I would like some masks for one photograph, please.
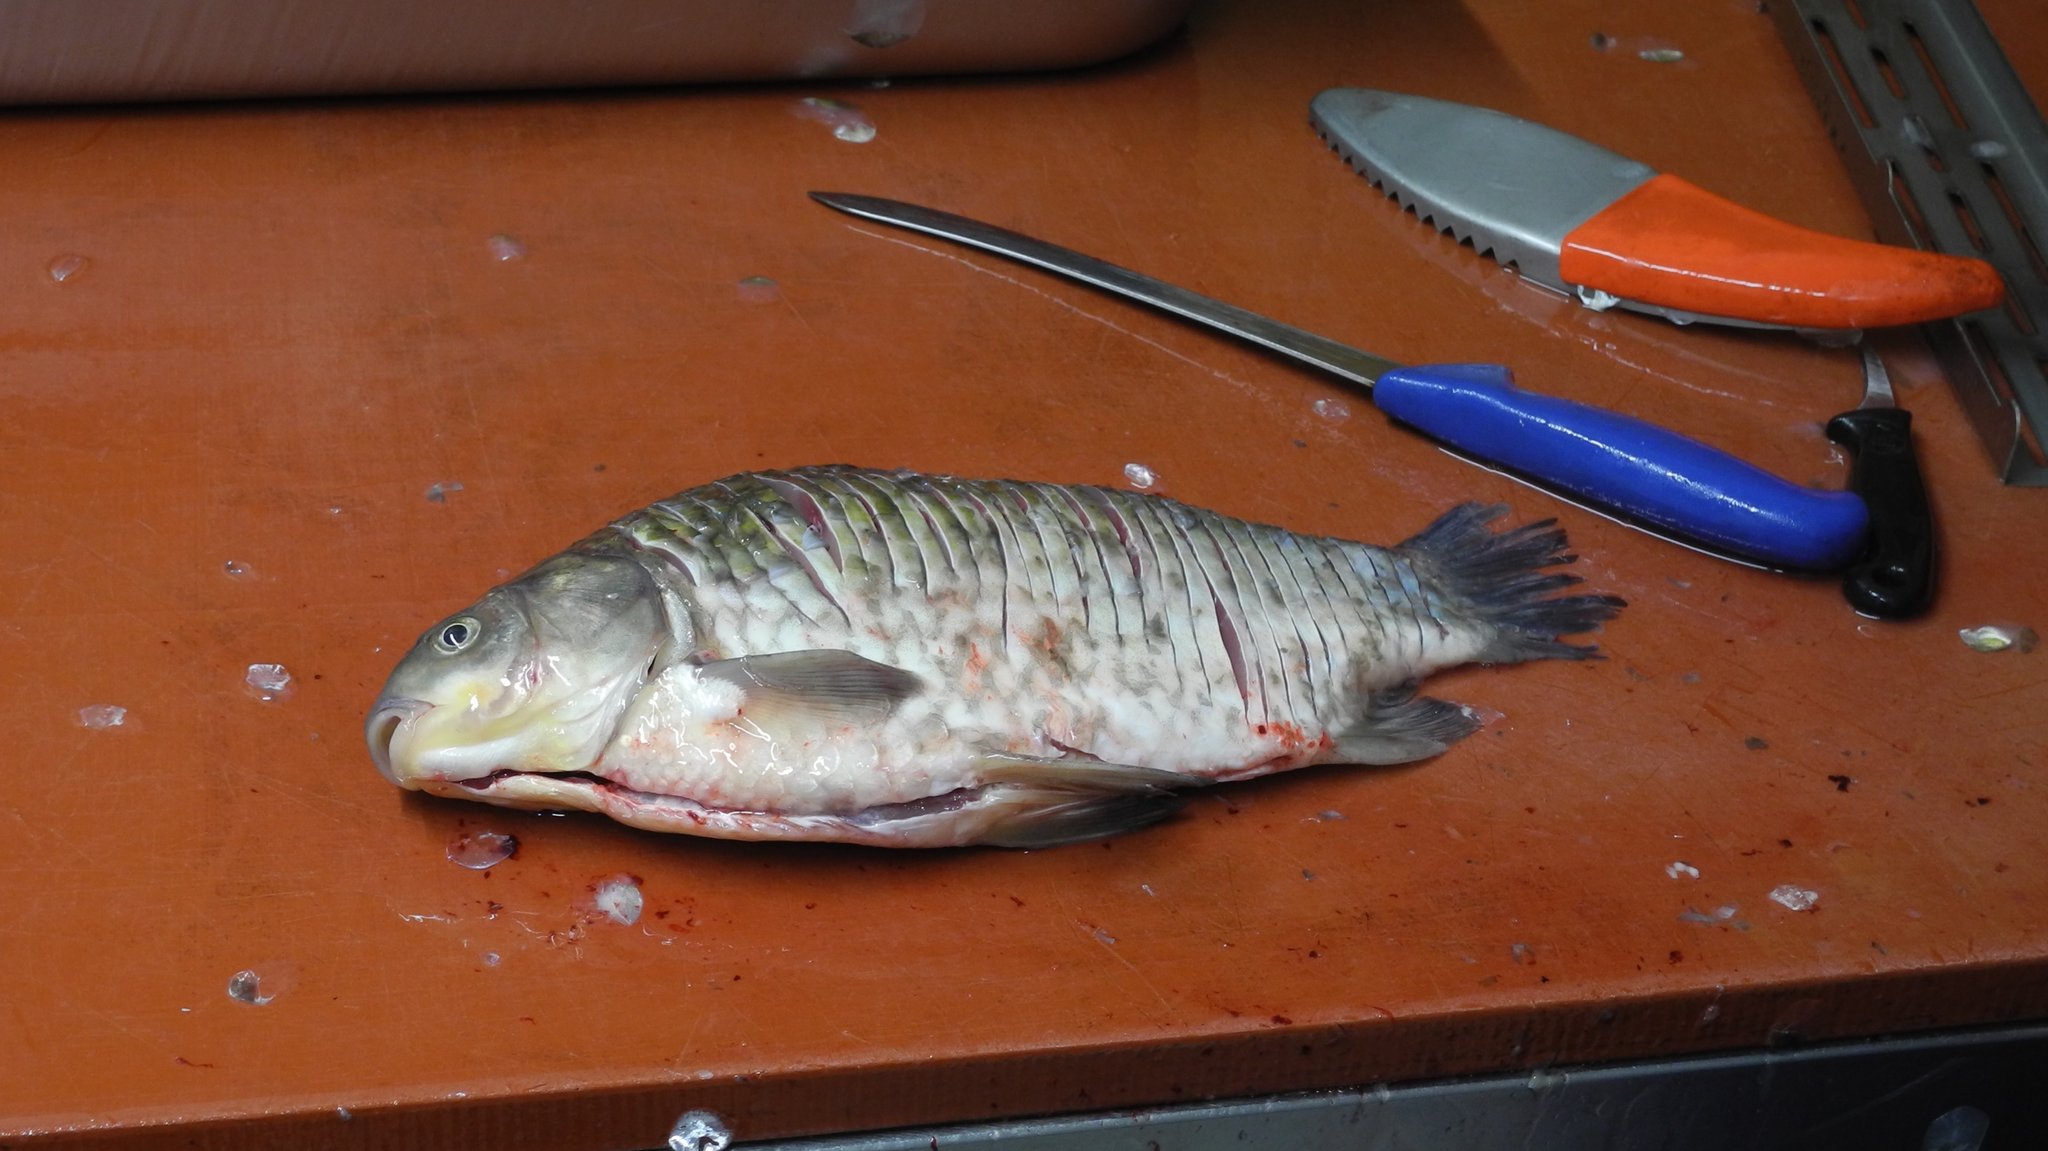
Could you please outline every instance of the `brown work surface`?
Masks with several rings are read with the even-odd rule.
[[[1492,105],[1553,123],[1785,219],[1850,236],[1870,229],[1770,22],[1753,4],[1257,4],[1203,6],[1185,35],[1120,65],[1055,77],[485,98],[0,113],[0,653],[8,778],[0,802],[0,1145],[55,1135],[140,1146],[652,1147],[684,1108],[711,1107],[747,1138],[1150,1103],[1985,1023],[2048,1013],[2048,789],[2041,786],[2048,652],[1973,652],[1959,627],[2048,623],[2048,492],[2006,489],[1911,337],[1891,349],[1939,511],[1944,565],[1936,610],[1906,625],[1853,616],[1834,582],[1748,570],[1647,537],[1450,458],[1335,381],[1081,288],[815,206],[809,188],[891,195],[1012,225],[1405,361],[1502,360],[1530,387],[1657,418],[1799,481],[1838,488],[1847,471],[1819,424],[1861,397],[1854,351],[1579,309],[1430,232],[1348,171],[1305,126],[1308,99],[1326,85],[1376,85]],[[925,853],[716,843],[402,795],[374,772],[359,733],[367,703],[418,629],[620,512],[739,469],[836,461],[1109,485],[1142,462],[1173,497],[1294,528],[1392,543],[1463,498],[1564,521],[1591,586],[1628,597],[1597,662],[1456,670],[1430,686],[1493,717],[1485,730],[1433,761],[1400,770],[1324,769],[1202,793],[1175,822],[1097,846]],[[483,828],[517,834],[518,857],[484,872],[449,862],[450,841]],[[619,873],[640,878],[646,914],[626,928],[589,911],[592,886]],[[797,105],[812,95],[858,103],[879,134],[847,143]],[[1994,18],[2034,76],[2048,21],[2009,3]],[[290,696],[264,703],[243,686],[251,662],[286,665]],[[262,977],[263,1006],[227,995],[239,970]],[[126,707],[120,728],[82,726],[87,705]],[[1771,900],[1784,885],[1819,894],[1804,912]]]

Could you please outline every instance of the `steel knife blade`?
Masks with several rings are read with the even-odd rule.
[[[1795,485],[1706,444],[1623,414],[1519,389],[1505,365],[1447,364],[1407,367],[1070,249],[966,217],[878,197],[812,191],[814,200],[848,214],[961,243],[1111,291],[1242,338],[1360,385],[1386,414],[1483,463],[1494,463],[1537,485],[1617,514],[1619,521],[1735,558],[1779,568],[1836,571],[1863,550],[1868,515],[1859,496]]]
[[[1618,307],[1687,322],[1829,331],[1918,323],[1993,307],[2003,299],[2004,282],[1984,261],[1855,241],[1815,232],[1746,208],[1575,136],[1493,110],[1402,93],[1343,87],[1322,92],[1311,101],[1310,123],[1350,165],[1423,220],[1544,285],[1572,294],[1590,308]]]

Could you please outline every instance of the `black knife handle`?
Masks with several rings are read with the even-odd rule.
[[[1825,426],[1828,438],[1854,453],[1849,488],[1863,499],[1870,516],[1870,540],[1862,556],[1846,570],[1843,584],[1845,597],[1856,610],[1880,618],[1905,618],[1923,611],[1932,597],[1934,545],[1930,506],[1910,434],[1911,413],[1899,408],[1856,409],[1836,416]]]

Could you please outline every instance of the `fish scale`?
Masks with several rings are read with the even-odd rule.
[[[622,518],[426,634],[391,679],[368,727],[373,755],[397,783],[507,805],[587,807],[641,827],[743,838],[803,838],[920,846],[977,842],[1041,845],[1106,834],[1162,817],[1177,789],[1331,761],[1391,764],[1436,754],[1477,725],[1462,708],[1414,696],[1413,684],[1435,669],[1471,659],[1581,658],[1591,650],[1558,641],[1615,614],[1620,602],[1604,596],[1545,597],[1572,579],[1533,572],[1564,561],[1562,533],[1544,523],[1497,534],[1484,527],[1494,512],[1463,505],[1393,550],[1241,521],[1150,494],[832,467],[737,475],[680,494]],[[442,640],[476,633],[501,667],[459,671],[460,653]],[[507,685],[488,707],[443,707],[439,701],[488,696]],[[485,712],[496,727],[462,735]]]

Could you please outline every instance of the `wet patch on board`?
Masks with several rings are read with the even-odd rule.
[[[836,139],[850,143],[862,144],[872,141],[877,135],[877,128],[860,107],[853,104],[825,97],[809,97],[797,102],[792,109],[793,115],[827,125]]]

